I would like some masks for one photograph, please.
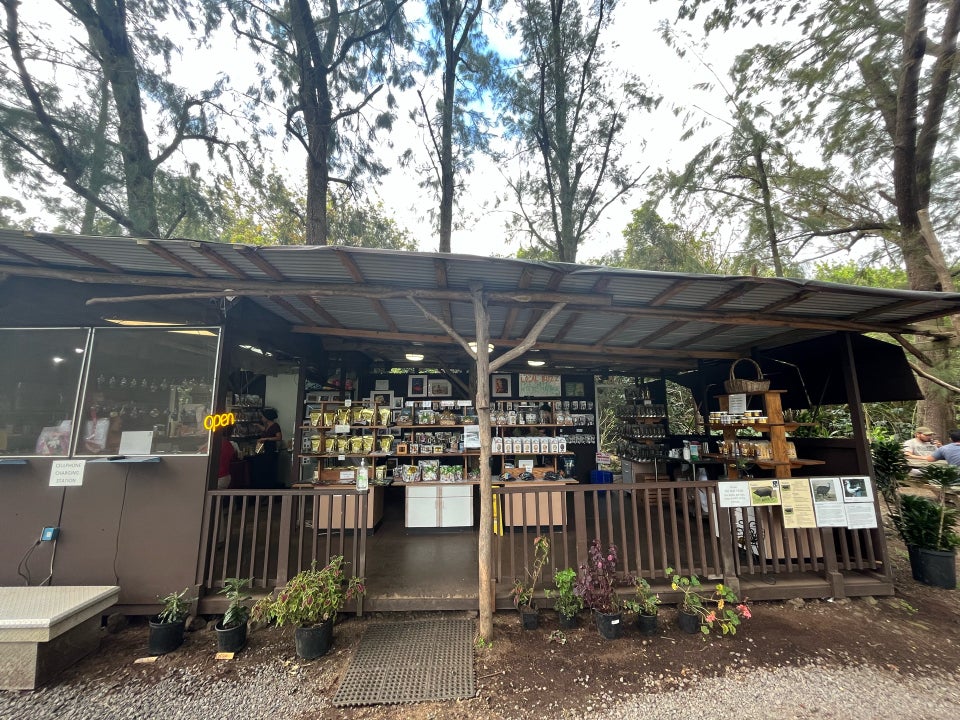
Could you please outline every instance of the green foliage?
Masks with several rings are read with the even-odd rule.
[[[844,284],[897,289],[909,289],[909,282],[905,271],[899,267],[881,266],[849,260],[841,263],[834,263],[820,262],[814,263],[814,279]]]
[[[191,604],[196,601],[196,597],[188,597],[189,587],[178,593],[174,591],[159,599],[164,606],[158,616],[158,620],[162,623],[174,623],[183,621],[189,616]]]
[[[883,496],[888,503],[896,503],[896,498],[900,487],[908,476],[909,468],[903,449],[902,443],[894,439],[887,440],[875,440],[871,445],[871,452],[877,486]]]
[[[554,609],[560,614],[567,617],[573,617],[582,610],[584,606],[582,598],[574,592],[577,573],[573,568],[566,568],[555,573],[553,578],[556,591],[547,591],[547,597],[555,597]]]
[[[701,633],[708,636],[714,628],[724,635],[735,635],[742,619],[750,619],[753,615],[746,603],[741,603],[732,589],[721,583],[716,584],[710,594],[700,590],[702,586],[697,575],[683,576],[676,574],[672,568],[666,568],[665,572],[671,579],[671,589],[681,592],[680,611],[699,616]]]
[[[229,604],[222,620],[222,628],[226,629],[242,625],[249,619],[251,608],[247,604],[252,598],[249,594],[245,594],[245,590],[251,586],[251,579],[227,578],[224,582],[224,586],[219,593],[226,595]]]
[[[635,591],[635,596],[632,598],[626,598],[623,602],[623,607],[632,613],[646,615],[656,615],[658,611],[658,607],[661,602],[658,595],[652,591],[650,584],[645,578],[638,577],[634,579]]]
[[[576,2],[557,3],[544,0],[520,0],[511,30],[521,45],[521,56],[512,75],[502,79],[497,99],[504,108],[503,122],[508,137],[516,141],[525,159],[521,173],[508,180],[509,190],[519,207],[510,226],[514,233],[549,252],[553,260],[575,263],[579,246],[595,226],[606,207],[636,186],[642,174],[624,162],[623,145],[637,138],[629,134],[627,122],[639,111],[657,104],[638,79],[623,68],[614,68],[604,53],[603,35],[612,22],[616,0],[600,0],[587,4]]]
[[[362,579],[355,576],[347,577],[344,567],[344,556],[333,556],[323,568],[317,569],[315,562],[310,570],[303,570],[293,577],[282,587],[258,601],[252,609],[252,618],[272,622],[278,626],[291,625],[302,626],[312,626],[331,619],[351,600],[362,595],[365,591]]]
[[[525,577],[516,579],[511,590],[511,595],[514,604],[518,609],[535,608],[534,599],[536,588],[549,555],[549,540],[546,536],[540,535],[534,539],[534,559],[532,568],[525,568]]]

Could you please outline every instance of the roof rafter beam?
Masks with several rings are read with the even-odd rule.
[[[512,331],[513,325],[521,309],[515,306],[509,309],[501,333],[501,337],[505,338],[509,336]],[[517,283],[517,289],[528,289],[533,279],[533,274],[529,268],[523,268],[520,278]]]
[[[67,254],[82,260],[94,266],[112,273],[120,273],[124,272],[122,268],[101,258],[97,257],[50,236],[42,235],[37,235],[36,239],[41,242],[57,249]]]
[[[255,250],[245,246],[240,245],[236,248],[238,253],[274,280],[284,283],[287,279],[278,269],[262,257]]]
[[[149,239],[138,239],[135,241],[138,246],[145,247],[157,256],[178,267],[194,277],[201,278],[208,278],[208,274],[196,266],[171,252],[162,246]]]
[[[563,340],[570,331],[580,320],[582,314],[579,312],[572,312],[565,323],[555,335],[554,340],[558,342]],[[610,281],[610,277],[601,277],[594,285],[591,292],[596,293],[605,293],[609,287]]]
[[[238,279],[246,280],[250,279],[249,275],[242,270],[218,252],[212,246],[205,244],[197,244],[191,243],[191,248],[196,252],[225,270]]]
[[[343,252],[342,248],[337,248],[335,251],[337,258],[351,276],[357,285],[362,286],[366,284],[366,279],[354,260],[349,254]],[[379,299],[369,296],[369,300],[374,310],[391,332],[397,332],[398,328],[394,320],[387,310],[383,303]]]
[[[445,260],[437,257],[434,261],[434,268],[437,287],[441,289],[448,289],[448,283],[447,264]],[[445,302],[441,304],[441,314],[443,318],[448,325],[453,325],[452,310],[449,302]]]

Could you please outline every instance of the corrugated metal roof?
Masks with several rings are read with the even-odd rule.
[[[554,303],[566,304],[541,333],[537,357],[551,364],[599,371],[648,373],[662,367],[695,367],[697,357],[721,360],[838,331],[912,333],[932,333],[916,323],[960,311],[960,294],[888,290],[791,279],[683,274],[472,256],[339,247],[270,246],[260,247],[192,241],[96,237],[0,230],[0,273],[125,285],[115,295],[129,294],[131,284],[144,295],[187,295],[191,298],[243,295],[279,319],[291,332],[320,334],[329,349],[362,348],[377,359],[401,366],[414,343],[429,348],[427,362],[461,367],[471,360],[436,322],[423,314],[421,305],[467,340],[475,336],[471,288],[482,288],[487,301],[494,357],[519,343]],[[120,300],[108,293],[109,314],[119,314]],[[525,357],[513,362],[513,369],[525,368]]]

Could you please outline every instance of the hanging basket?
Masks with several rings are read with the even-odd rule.
[[[731,365],[729,373],[729,379],[723,383],[727,393],[736,393],[763,392],[769,389],[771,381],[763,379],[763,374],[759,365],[753,360],[749,358],[740,358]],[[756,376],[756,380],[736,378],[735,373],[735,367],[742,362],[746,362],[752,364],[755,370]]]

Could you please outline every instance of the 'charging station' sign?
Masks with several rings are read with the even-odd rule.
[[[82,486],[86,460],[58,460],[52,462],[49,486],[56,487]]]

